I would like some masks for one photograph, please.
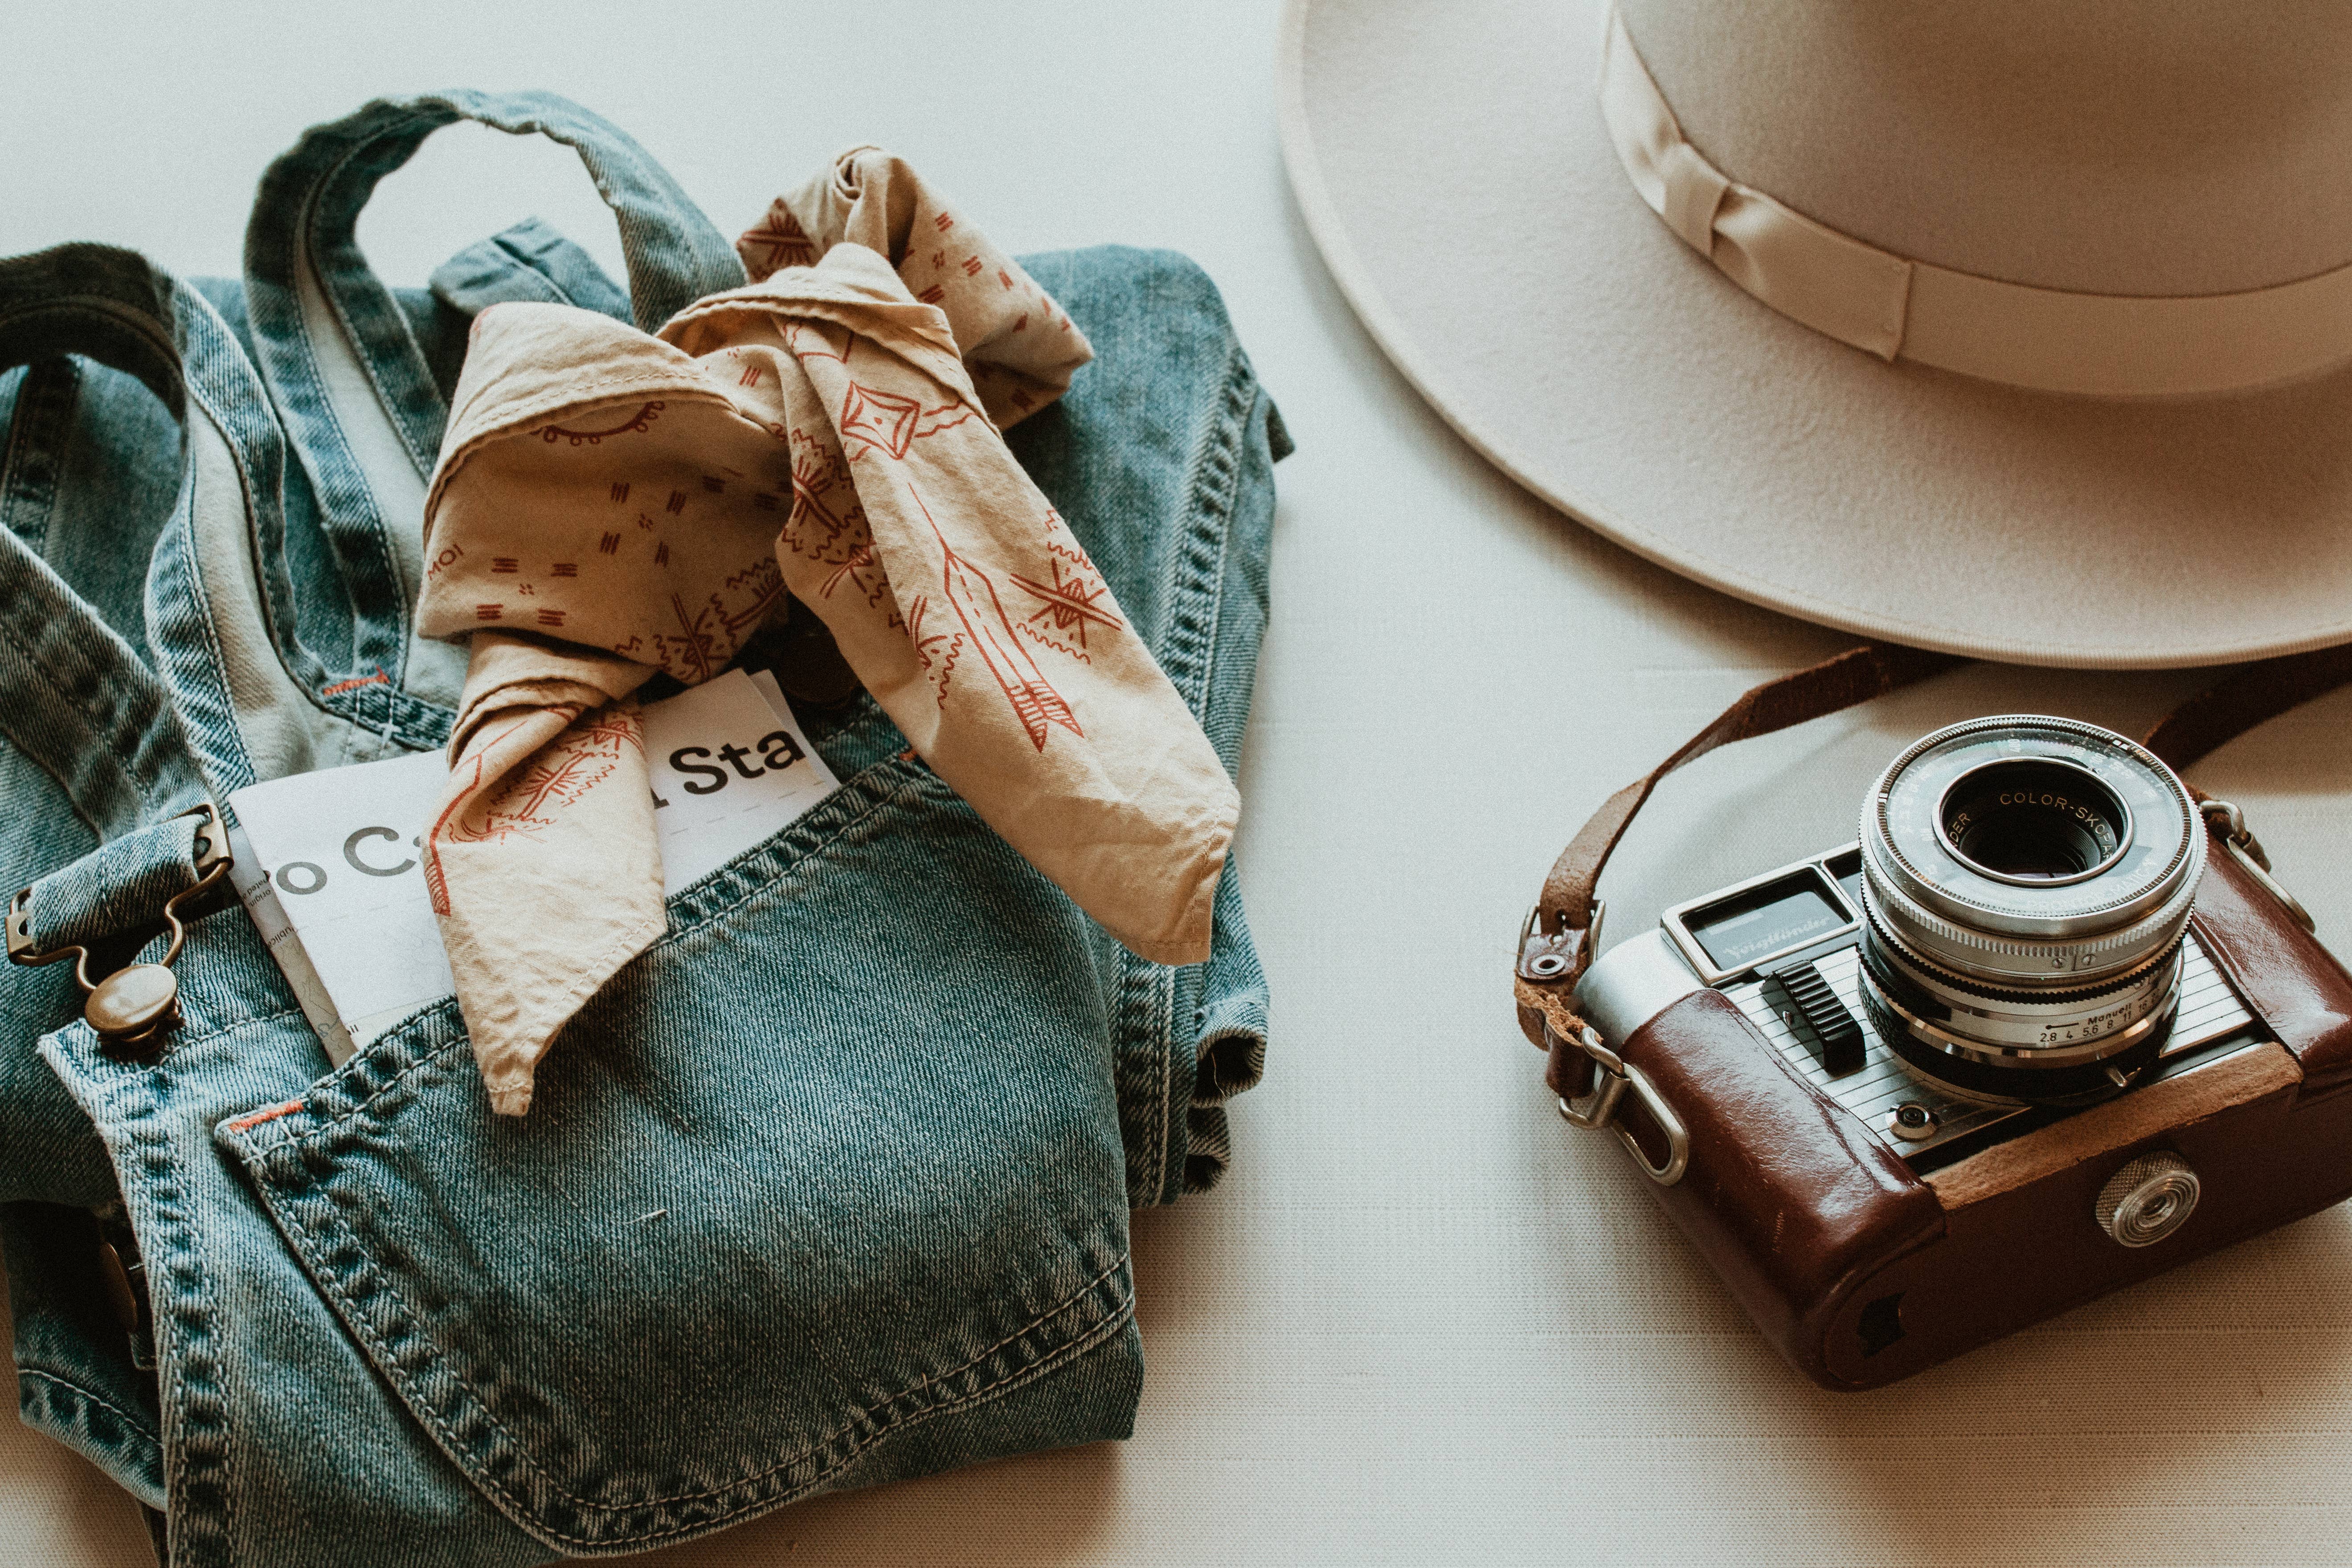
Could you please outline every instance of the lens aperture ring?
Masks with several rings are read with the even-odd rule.
[[[2096,1051],[2067,1053],[2064,1058],[1995,1053],[1911,1012],[1865,968],[1860,976],[1864,1010],[1883,1040],[1912,1073],[1962,1099],[1986,1102],[2071,1108],[2108,1099],[2130,1086],[2158,1060],[2178,1016],[2178,995],[2116,1035],[2102,1039]]]
[[[2111,1038],[2169,1006],[2178,995],[2182,950],[2176,945],[2158,963],[2137,969],[2127,983],[2092,995],[1990,998],[1954,983],[1953,977],[1885,943],[1874,929],[1862,942],[1860,984],[1889,996],[1905,1016],[1917,1019],[1936,1036],[1948,1036],[1953,1043],[1939,1047],[1966,1054],[1981,1053],[1984,1060],[2021,1068],[2038,1068],[2059,1063],[2100,1059],[2123,1047]]]
[[[2012,987],[2034,980],[2075,990],[2095,989],[2110,976],[2124,976],[2149,960],[2151,953],[2177,944],[2193,907],[2197,880],[2186,879],[2158,911],[2112,931],[2081,938],[2037,941],[1970,930],[1927,909],[1899,888],[1865,875],[1861,883],[1863,904],[1868,920],[1898,945],[1960,975],[1990,985]]]
[[[2137,986],[2167,964],[2176,962],[2181,951],[2181,939],[2126,970],[2113,972],[2096,983],[2063,991],[2024,990],[1999,985],[1932,962],[1916,948],[1893,937],[1865,893],[1864,920],[1873,939],[1900,959],[1905,967],[1932,978],[1937,985],[1990,1003],[2022,1007],[2068,1007],[2092,1003]]]

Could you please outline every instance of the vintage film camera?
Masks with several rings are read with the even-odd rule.
[[[1653,1180],[1661,1201],[1788,1360],[1827,1388],[1885,1384],[2075,1304],[2352,1195],[2352,977],[2311,937],[2308,915],[2275,881],[2235,807],[2197,796],[2147,748],[2075,720],[2008,714],[1941,729],[1902,752],[1864,798],[1858,841],[1681,904],[1590,963],[1567,1011],[1522,986],[1522,1021],[1540,1024],[1563,1113],[1578,1125],[1612,1127]],[[1561,969],[1529,942],[1522,981]]]

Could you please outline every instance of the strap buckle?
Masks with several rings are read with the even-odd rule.
[[[73,959],[75,979],[85,995],[85,1019],[104,1044],[134,1052],[146,1049],[180,1021],[177,981],[169,969],[182,951],[186,932],[179,910],[220,885],[234,863],[216,808],[208,801],[178,815],[202,817],[194,843],[194,862],[199,879],[166,901],[162,911],[170,937],[166,951],[156,963],[132,963],[94,982],[89,972],[88,947],[74,943],[44,952],[33,951],[29,885],[11,899],[5,921],[7,955],[11,963],[35,967]]]
[[[1559,1111],[1570,1125],[1584,1129],[1612,1131],[1645,1174],[1661,1186],[1672,1186],[1682,1179],[1688,1165],[1689,1140],[1685,1125],[1646,1074],[1605,1045],[1590,1026],[1581,1027],[1577,1044],[1595,1067],[1593,1087],[1582,1096],[1559,1096]],[[1668,1155],[1663,1163],[1654,1163],[1629,1128],[1617,1119],[1620,1106],[1630,1089],[1666,1140]]]
[[[1605,900],[1596,897],[1591,902],[1586,923],[1580,930],[1568,924],[1564,917],[1556,931],[1547,931],[1540,902],[1531,910],[1520,933],[1517,972],[1521,978],[1534,984],[1556,984],[1579,978],[1598,948],[1607,910]]]
[[[2208,824],[2220,830],[2225,848],[2246,872],[2278,900],[2306,933],[2315,934],[2315,921],[2302,902],[2280,884],[2272,873],[2270,858],[2246,825],[2241,807],[2228,801],[2206,797],[2199,805]]]

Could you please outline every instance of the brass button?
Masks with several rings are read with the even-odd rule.
[[[84,1010],[87,1022],[103,1039],[134,1041],[178,1020],[177,982],[170,970],[160,963],[139,963],[125,968],[101,981],[90,993]]]

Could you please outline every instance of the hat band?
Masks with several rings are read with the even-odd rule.
[[[2076,293],[2005,282],[1897,256],[1837,231],[1722,174],[1690,145],[1612,6],[1601,84],[1602,112],[1621,160],[1638,194],[1675,234],[1752,296],[1808,327],[1889,361],[1913,361],[2007,384],[2052,392],[2113,396],[2175,396],[2229,392],[2303,377],[2352,361],[2352,265],[2264,289],[2217,295],[2155,297]]]

